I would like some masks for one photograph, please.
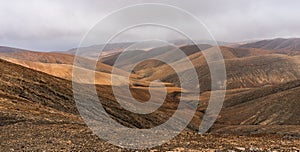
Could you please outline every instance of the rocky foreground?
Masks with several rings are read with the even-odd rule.
[[[1,146],[0,151],[79,151],[137,151],[135,150],[127,150],[110,144],[102,140],[95,135],[83,124],[61,123],[62,124],[55,123],[33,124],[20,122],[12,125],[1,126]],[[202,135],[191,132],[182,132],[181,134],[172,140],[160,146],[145,150],[137,150],[140,151],[300,151],[300,137],[289,135],[282,136],[276,135],[253,135],[243,136],[224,134],[208,134]]]

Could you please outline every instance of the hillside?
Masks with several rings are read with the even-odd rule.
[[[36,117],[43,119],[48,122],[47,118],[56,115],[48,121],[68,121],[68,116],[71,115],[77,122],[74,123],[80,123],[76,106],[73,98],[72,83],[73,82],[62,79],[40,72],[18,65],[2,60],[0,62],[2,72],[0,78],[1,114],[1,120],[6,120],[1,122],[1,126],[19,122],[36,121],[39,123],[39,119],[36,119]],[[166,100],[167,101],[161,109],[155,113],[147,115],[132,114],[124,109],[116,102],[111,89],[110,85],[97,85],[97,90],[100,100],[104,106],[110,110],[108,111],[114,119],[127,126],[134,127],[148,127],[160,123],[170,115],[165,112],[176,107],[176,99],[171,91]],[[145,96],[149,96],[148,90],[133,87],[132,89],[134,98],[145,100]],[[89,95],[90,90],[88,90],[90,84],[85,84],[85,87],[80,90],[84,95]],[[17,104],[19,108],[15,108],[15,104]],[[56,117],[63,117],[57,120]],[[49,110],[51,114],[48,117]]]
[[[72,81],[73,72],[72,74],[73,67],[74,68],[79,68],[83,71],[81,75],[77,75],[75,81],[79,83],[94,84],[108,85],[112,85],[111,83],[111,79],[112,75],[109,73],[94,71],[87,69],[82,68],[67,64],[44,63],[38,62],[34,62],[23,60],[19,60],[5,57],[4,59],[7,61],[35,70],[46,73],[50,75],[65,79],[71,81]],[[114,80],[119,80],[114,82],[114,85],[121,85],[122,83],[126,83],[127,81],[124,76],[116,75],[113,77],[117,79]],[[95,81],[91,82],[87,79],[84,77],[88,74],[90,75],[95,74]]]
[[[80,54],[76,54],[78,55],[86,58],[93,59],[93,60],[98,59],[100,48],[103,48],[103,52],[102,52],[101,56],[105,56],[120,52],[122,51],[129,46],[133,44],[134,43],[112,43],[114,44],[110,44],[104,45],[106,44],[100,45],[95,45],[83,47],[79,48],[81,51],[80,50]],[[78,48],[77,48],[74,48],[67,51],[62,51],[58,53],[70,54],[75,55],[77,51]]]
[[[276,54],[272,54],[268,51],[256,49],[240,49],[224,47],[221,47],[221,51],[225,60],[225,64],[227,72],[227,89],[244,88],[250,88],[276,84],[292,81],[300,78],[299,57],[295,56],[291,57],[291,56]],[[144,77],[141,79],[149,81],[159,79],[165,82],[169,82],[174,84],[179,85],[179,81],[175,72],[171,67],[165,64],[161,64],[161,66],[153,67],[148,61],[145,65],[143,62],[135,68],[135,73]],[[196,69],[203,91],[209,90],[210,82],[209,70],[205,59],[202,53],[198,52],[191,55],[189,57],[194,66]],[[183,73],[190,69],[182,66],[181,71]],[[177,65],[178,64],[180,68],[181,60],[171,63]],[[210,49],[206,50],[209,54]],[[217,61],[213,64],[219,64]],[[150,61],[153,62],[158,62],[156,61]]]
[[[3,140],[1,143],[1,148],[4,152],[9,149],[22,150],[37,150],[41,148],[56,150],[66,149],[71,150],[85,149],[95,150],[95,148],[103,150],[116,150],[119,148],[106,143],[95,136],[91,132],[84,123],[79,116],[73,97],[71,82],[63,79],[59,78],[18,65],[0,59],[1,74],[0,75],[0,105],[1,113],[0,117],[1,121],[0,128],[7,131],[0,135]],[[217,123],[211,132],[229,133],[238,134],[242,131],[246,134],[253,132],[253,128],[260,126],[259,128],[267,128],[257,133],[275,132],[279,135],[268,135],[263,138],[259,136],[255,137],[244,136],[245,139],[250,139],[255,142],[255,146],[264,148],[273,147],[270,141],[282,141],[280,134],[286,135],[288,134],[297,135],[297,126],[284,126],[287,124],[299,125],[298,116],[299,108],[297,104],[299,91],[299,81],[297,81],[273,87],[264,87],[260,89],[247,89],[239,91],[228,91],[224,107]],[[158,110],[148,115],[140,115],[131,113],[122,108],[114,99],[110,86],[104,85],[99,85],[97,89],[100,101],[112,118],[122,124],[129,127],[148,128],[158,125],[167,120],[173,113],[176,108],[178,99],[177,97],[178,91],[170,92],[163,106]],[[232,135],[221,136],[212,134],[200,136],[190,132],[183,132],[182,134],[164,145],[159,149],[163,148],[167,146],[174,150],[178,147],[182,147],[187,141],[194,141],[190,148],[200,150],[204,149],[198,145],[208,146],[206,149],[212,149],[222,146],[226,149],[232,149],[233,145],[230,141],[235,140],[237,145],[250,148],[250,145],[239,140],[240,136]],[[141,86],[137,87],[131,86],[133,97],[142,100],[149,97],[147,86]],[[193,130],[197,130],[197,125],[203,114],[205,105],[203,104],[194,117],[193,122],[189,125],[189,129]],[[257,106],[262,112],[256,113],[251,110],[250,102],[252,106]],[[282,148],[287,149],[296,143],[287,144],[289,143],[281,143]],[[245,107],[246,111],[240,115],[244,117],[237,117],[236,112],[242,112],[243,110],[238,111],[241,107]],[[80,89],[84,94],[89,92],[88,85]],[[205,92],[201,96],[207,100],[210,92]],[[281,115],[279,114],[293,112],[293,114]],[[244,121],[245,125],[236,126],[235,124],[243,124]],[[258,121],[254,121],[252,117],[256,117]],[[266,144],[261,144],[262,139]],[[285,130],[277,130],[283,127]],[[285,106],[282,110],[280,105]],[[266,110],[266,106],[271,108]],[[275,107],[275,111],[271,109]]]
[[[0,46],[0,53],[15,53],[17,52],[30,51],[28,50],[17,48],[4,46]]]
[[[221,114],[222,118],[220,119],[220,123],[235,125],[280,125],[284,124],[289,125],[300,125],[300,119],[298,116],[300,115],[299,106],[300,99],[298,98],[300,91],[300,81],[297,80],[273,86],[267,86],[259,88],[252,89],[230,97],[225,101],[224,105],[224,109]]]
[[[2,69],[1,78],[1,96],[6,102],[12,99],[16,102],[19,102],[19,100],[40,106],[46,106],[46,109],[52,108],[59,111],[59,113],[64,113],[77,114],[76,109],[74,106],[74,102],[72,98],[71,82],[42,73],[17,65],[10,63],[6,61],[0,60]],[[298,100],[297,96],[299,91],[299,81],[272,86],[266,86],[262,88],[246,90],[241,93],[238,92],[226,97],[224,114],[221,114],[221,118],[220,122],[230,125],[230,122],[237,122],[230,113],[236,113],[229,110],[249,109],[249,113],[254,105],[257,109],[258,105],[262,106],[267,104],[276,105],[283,101],[288,101],[289,98],[289,104],[281,103],[289,108],[298,109],[297,104]],[[98,89],[100,93],[101,97],[105,97],[104,104],[111,107],[113,109],[119,109],[117,105],[111,103],[115,103],[114,98],[111,93],[111,90],[109,86],[99,86]],[[280,124],[279,121],[283,124],[298,124],[299,120],[296,120],[297,111],[295,111],[290,113],[296,114],[287,119],[285,115],[276,115],[278,116],[282,116],[282,120],[278,118],[274,119],[275,123]],[[147,90],[140,87],[136,88],[132,85],[133,92],[135,97],[142,100],[148,95]],[[258,115],[254,118],[262,119],[258,117],[269,116],[272,111],[268,112],[263,106],[262,108],[266,114],[260,112],[261,116]],[[172,109],[173,105],[167,102],[163,109]],[[116,119],[124,119],[126,118],[118,114],[121,112],[114,113]],[[173,101],[178,99],[171,97],[173,92],[170,92],[170,97],[166,100]],[[245,105],[244,106],[249,108],[240,107],[238,107],[246,103],[253,106]],[[131,115],[136,117],[140,120],[142,120],[139,116]],[[283,109],[279,109],[277,110],[280,114]],[[2,106],[8,106],[8,104],[2,104]],[[261,92],[261,95],[255,92]],[[282,106],[277,106],[278,108],[282,108]],[[148,116],[148,120],[152,120]],[[253,123],[249,122],[251,124],[256,124],[258,123]],[[274,99],[279,102],[274,102]],[[230,118],[230,121],[225,120]],[[156,116],[163,116],[160,114]],[[136,122],[132,124],[137,125]],[[260,103],[264,101],[264,104]],[[25,112],[28,109],[24,109]],[[122,121],[123,123],[128,121]],[[200,96],[205,96],[205,94]]]
[[[74,59],[74,56],[72,55],[57,53],[53,52],[37,52],[33,51],[7,47],[2,46],[0,50],[0,55],[3,57],[8,57],[17,59],[21,60],[25,60],[29,61],[47,63],[66,64],[72,64]]]
[[[122,67],[126,67],[128,65],[134,64],[146,60],[144,59],[157,58],[164,58],[166,61],[171,62],[175,62],[173,61],[178,60],[182,57],[181,56],[174,54],[174,51],[178,49],[182,50],[183,53],[187,56],[197,52],[201,51],[200,49],[204,50],[213,46],[206,44],[199,44],[197,45],[188,45],[182,46],[177,48],[176,46],[165,46],[153,48],[146,51],[142,50],[135,50],[122,52],[122,58],[118,60],[118,64]],[[101,61],[106,64],[113,66],[115,62],[120,56],[121,53],[117,53],[112,55],[101,58]],[[173,56],[173,59],[169,59],[170,56]]]
[[[48,73],[53,73],[57,72],[59,73],[63,73],[65,72],[59,71],[63,69],[60,67],[68,67],[69,70],[62,70],[64,71],[69,71],[67,72],[71,74],[70,67],[72,67],[74,63],[75,56],[71,54],[66,54],[54,52],[37,52],[26,50],[19,49],[15,48],[5,47],[1,47],[0,54],[0,58],[21,64],[26,65],[25,63],[27,63],[33,62],[39,65],[44,65],[42,66],[33,66],[32,68],[41,71]],[[78,57],[77,56],[77,60],[81,63],[77,63],[77,65],[88,70],[93,70],[109,74],[112,72],[113,67],[96,61],[84,58]],[[115,74],[119,75],[123,75],[128,72],[126,72],[117,68],[114,68],[114,70]],[[61,76],[53,74],[56,76],[70,78],[70,76],[64,76],[66,75]],[[48,66],[48,68],[51,64],[50,69],[42,68],[44,66]],[[133,77],[137,77],[136,75],[132,74],[131,76]],[[31,68],[28,64],[27,64],[27,67]],[[96,63],[96,67],[92,66]],[[46,72],[50,70],[54,72]],[[59,69],[55,70],[55,68],[56,67]],[[34,64],[29,64],[32,65]],[[43,69],[38,69],[41,68]]]
[[[300,123],[299,114],[300,116],[299,106],[300,80],[290,82],[274,86],[267,86],[265,87],[252,89],[229,97],[226,99],[222,110],[220,114],[221,116],[217,121],[212,132],[219,134],[220,133],[227,133],[243,135],[258,134],[273,134],[292,135],[296,137],[300,137],[300,129],[299,125]]]
[[[300,48],[300,38],[288,38],[290,39],[276,38],[278,39],[264,40],[251,43],[244,44],[239,46],[241,48],[257,48],[261,49],[274,50],[275,52],[289,54],[293,55],[298,54],[299,54]]]

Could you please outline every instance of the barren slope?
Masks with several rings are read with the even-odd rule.
[[[123,52],[122,56],[124,56],[124,59],[120,60],[118,64],[118,65],[125,66],[143,61],[147,59],[154,58],[162,58],[169,62],[175,62],[173,61],[178,60],[182,57],[180,56],[175,56],[177,55],[173,53],[177,48],[173,46],[165,46],[161,47],[153,48],[147,51],[141,50],[127,51]],[[188,56],[192,54],[200,51],[199,48],[204,50],[205,49],[212,47],[211,45],[203,44],[199,44],[197,45],[190,45],[179,47],[178,49],[182,50],[183,53]],[[122,53],[118,53],[110,56],[105,57],[101,59],[102,62],[109,65],[113,65],[120,55]],[[174,56],[171,59],[170,56]],[[156,65],[154,66],[159,66],[160,64]]]
[[[268,51],[257,49],[235,49],[222,47],[222,52],[225,58],[228,80],[228,88],[224,105],[218,120],[210,132],[219,134],[196,135],[190,132],[184,132],[179,136],[162,146],[153,148],[157,150],[192,150],[209,151],[217,149],[226,150],[239,150],[241,146],[250,151],[253,146],[261,148],[260,150],[299,150],[300,144],[299,140],[300,134],[300,95],[300,56],[292,56],[272,54]],[[64,58],[56,59],[56,55],[30,52],[28,57],[37,62],[25,60],[28,54],[22,51],[20,59],[9,59],[12,63],[0,59],[0,128],[2,132],[0,136],[1,145],[0,151],[14,150],[19,151],[35,151],[43,149],[53,151],[76,151],[80,150],[97,151],[116,151],[121,149],[105,142],[93,135],[81,119],[74,102],[71,81],[59,78],[60,76],[70,80],[71,61]],[[151,114],[139,115],[122,108],[115,98],[109,83],[100,81],[96,88],[100,101],[111,118],[125,126],[136,128],[150,128],[158,125],[168,120],[177,109],[178,101],[180,97],[180,91],[184,91],[170,83],[166,83],[168,91],[167,97],[161,108]],[[133,82],[130,87],[132,95],[138,100],[143,102],[150,98],[148,87],[150,82],[145,80],[159,79],[179,85],[176,73],[168,66],[156,61],[147,61],[137,66],[135,73],[144,74],[142,80]],[[209,87],[210,82],[209,71],[202,53],[189,48],[188,52],[189,56],[196,68],[201,84],[202,91],[206,91],[201,94],[201,102],[197,112],[187,130],[197,130],[210,96]],[[90,84],[86,84],[80,89],[83,97],[89,98]],[[106,72],[97,72],[101,80],[108,79],[111,66],[107,66]],[[92,114],[98,109],[85,109]],[[159,57],[166,57],[171,54],[163,53]],[[229,134],[246,134],[246,136],[227,135]],[[187,68],[182,67],[181,72],[186,72]],[[258,134],[259,136],[249,136],[250,134]],[[160,99],[154,96],[155,101]],[[9,54],[16,51],[9,51]],[[10,54],[14,56],[19,54]]]
[[[291,57],[291,56],[276,54],[264,54],[269,52],[258,50],[260,52],[253,56],[248,53],[235,53],[238,51],[235,49],[231,49],[226,47],[222,47],[222,53],[225,59],[225,64],[227,72],[227,85],[228,89],[241,88],[245,88],[260,87],[260,86],[277,84],[299,79],[300,78],[299,57],[295,56]],[[148,80],[146,81],[155,80],[159,79],[166,82],[170,82],[179,85],[179,81],[176,73],[170,66],[163,64],[157,67],[146,66],[142,63],[139,65],[143,68],[138,67],[136,73],[142,76],[142,80]],[[195,53],[189,56],[190,59],[194,65],[194,67],[186,67],[186,65],[182,65],[180,60],[173,63],[174,64],[178,64],[178,66],[182,66],[181,71],[183,73],[195,67],[202,87],[203,91],[209,90],[210,83],[210,79],[209,70],[205,59],[202,53],[201,52]],[[240,49],[241,52],[246,49]],[[212,64],[220,64],[216,62]],[[256,54],[256,49],[253,54]],[[211,51],[209,49],[204,51]]]
[[[292,55],[299,54],[300,48],[300,38],[292,38],[288,39],[278,38],[276,39],[266,40],[258,41],[253,43],[249,43],[241,45],[238,47],[245,48],[255,48],[271,50],[275,50],[275,52],[288,54]]]
[[[100,45],[94,45],[85,47],[81,47],[80,50],[81,50],[79,54],[77,54],[77,55],[91,59],[96,60],[94,59],[98,59],[100,49],[103,48],[103,51],[101,52],[101,56],[105,56],[117,53],[121,51],[122,51],[134,43],[115,43],[104,45],[106,44]],[[78,48],[72,48],[74,49],[69,49],[71,50],[60,52],[62,53],[75,55],[77,51]]]
[[[300,113],[299,109],[300,97],[300,81],[298,80],[274,86],[264,86],[266,87],[252,89],[229,97],[226,99],[222,110],[220,114],[221,116],[216,123],[212,132],[217,133],[228,133],[244,135],[255,134],[276,134],[300,136],[300,121],[299,117]]]
[[[24,60],[19,60],[10,58],[6,58],[4,59],[8,61],[29,68],[39,71],[58,77],[71,81],[72,81],[72,77],[73,75],[72,71],[75,66],[74,66],[67,64],[56,64],[50,63],[32,62]],[[76,79],[74,79],[76,82],[81,83],[92,84],[111,85],[111,79],[112,75],[111,74],[102,72],[94,71],[87,69],[80,68],[83,72],[79,74],[83,74],[81,75],[76,75]],[[127,82],[126,78],[122,76],[118,75],[115,75],[115,80],[119,80],[114,82],[114,85],[120,85],[123,83]],[[85,79],[85,75],[92,75],[94,74],[95,76],[95,81],[92,82],[86,78]],[[79,68],[79,67],[75,67],[77,68]]]
[[[68,65],[72,66],[74,64],[74,60],[75,56],[71,54],[67,54],[52,52],[37,52],[25,50],[14,48],[5,47],[1,47],[0,54],[0,58],[5,59],[16,59],[10,61],[24,62],[24,63],[28,61],[32,62],[41,63],[49,63],[53,65],[56,64],[61,64]],[[89,59],[87,59],[78,57],[78,61],[79,59],[81,67],[91,70],[94,70],[101,72],[107,73],[111,73],[113,67],[107,65],[100,62],[94,63],[97,62]],[[122,75],[124,75],[125,71],[120,70],[117,68],[115,68],[115,74]],[[94,64],[96,64],[96,68],[94,69]],[[133,78],[136,75],[132,74]],[[60,69],[56,70],[59,71]]]
[[[40,119],[35,119],[36,115],[46,115],[40,118],[43,119],[47,122],[47,118],[56,115],[48,121],[68,121],[69,114],[78,114],[73,97],[71,82],[66,80],[62,79],[18,65],[2,60],[0,60],[0,66],[2,71],[0,77],[1,115],[2,125],[6,125],[12,122],[27,121],[34,121],[39,124]],[[104,106],[112,116],[116,120],[127,126],[136,127],[147,127],[162,123],[165,120],[172,114],[166,111],[176,108],[177,103],[172,90],[170,92],[163,107],[155,113],[147,115],[143,115],[133,114],[127,111],[118,104],[114,97],[110,86],[104,85],[98,85],[97,90],[100,100]],[[136,99],[144,100],[149,94],[147,89],[138,88],[132,87],[132,94]],[[84,87],[80,90],[84,96],[89,94],[90,90],[87,89],[90,84],[84,84],[88,87]],[[54,111],[48,117],[47,114],[52,111]],[[17,109],[15,105],[19,107]],[[61,117],[65,116],[67,117],[62,118]],[[58,116],[61,119],[57,119]]]
[[[121,150],[119,148],[106,143],[94,135],[85,125],[78,115],[72,95],[71,82],[40,72],[5,61],[0,60],[1,73],[0,76],[0,106],[1,112],[0,117],[1,121],[0,128],[3,132],[1,134],[1,151],[15,150],[20,151],[28,150],[33,151],[44,149],[56,151],[64,150],[71,151],[85,150],[98,151],[103,151],[108,150],[112,151]],[[299,139],[282,139],[282,136],[275,135],[255,136],[254,137],[246,136],[241,138],[251,141],[250,143],[239,140],[240,136],[228,135],[198,135],[189,132],[185,132],[176,138],[160,147],[155,147],[156,150],[212,150],[216,149],[231,150],[237,150],[236,146],[250,149],[252,145],[266,150],[270,148],[274,149],[280,149],[291,150],[299,146]],[[113,96],[109,86],[98,86],[97,89],[101,102],[113,119],[126,126],[142,128],[147,128],[155,126],[165,121],[173,112],[176,107],[177,98],[173,98],[179,93],[169,94],[166,102],[161,109],[150,115],[141,115],[133,114],[123,109],[118,105]],[[224,124],[229,123],[227,127],[215,130],[224,133],[230,133],[234,129],[227,129],[233,126],[231,125],[241,121],[236,117],[236,111],[231,111],[230,107],[241,105],[246,102],[258,102],[257,106],[269,104],[273,106],[273,102],[278,97],[290,97],[283,95],[291,93],[292,99],[298,99],[299,82],[294,82],[287,85],[278,86],[279,91],[275,88],[264,88],[255,92],[249,93],[248,90],[243,90],[246,101],[234,99],[234,94],[228,99],[225,111],[228,115],[221,116],[220,124]],[[279,103],[286,100],[279,99],[274,104],[282,104],[289,113],[293,111],[294,115],[276,117],[276,122],[272,115],[268,117],[272,110],[266,110],[266,113],[257,114],[249,112],[242,116],[246,119],[254,115],[260,119],[266,117],[266,120],[271,120],[276,123],[282,119],[284,124],[288,121],[293,121],[298,122],[298,116],[299,107],[295,104],[298,100],[290,100],[293,102]],[[144,99],[149,95],[147,90],[134,88],[133,95],[139,99]],[[299,126],[291,126],[285,127],[281,125],[279,128],[284,127],[284,133],[295,131],[290,135],[297,135]],[[270,129],[275,126],[268,126],[265,132],[276,131],[280,132],[277,127]],[[257,92],[267,92],[262,95],[263,100],[258,96]],[[248,131],[254,127],[245,127],[241,129]],[[231,100],[236,101],[242,101],[242,103],[232,103]],[[89,92],[83,86],[82,91]],[[278,144],[279,141],[281,148],[276,148]],[[278,108],[279,113],[285,112]],[[225,118],[230,119],[224,123]],[[253,100],[248,100],[249,95]],[[186,147],[187,142],[191,143]],[[291,88],[296,88],[295,92]],[[266,99],[270,96],[270,100]]]

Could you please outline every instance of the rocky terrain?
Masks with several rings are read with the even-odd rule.
[[[136,150],[128,150],[117,147],[106,142],[100,139],[90,131],[87,127],[82,124],[29,124],[19,123],[13,125],[1,127],[1,128],[6,130],[1,136],[1,151],[80,151],[138,151]],[[254,135],[248,136],[224,134],[209,134],[201,135],[191,132],[184,132],[175,138],[167,143],[160,146],[145,150],[137,150],[140,151],[153,151],[151,152],[167,151],[244,151],[299,151],[300,143],[299,138],[292,136],[262,135]]]
[[[300,106],[299,102],[300,86],[300,57],[294,54],[279,53],[269,48],[254,48],[221,47],[221,51],[224,57],[227,71],[227,89],[224,104],[216,122],[207,134],[197,134],[198,128],[207,107],[211,92],[209,70],[202,51],[208,51],[215,48],[209,45],[202,45],[206,50],[200,50],[194,45],[180,46],[196,68],[201,87],[200,104],[192,120],[184,132],[170,141],[160,146],[142,151],[276,151],[300,151]],[[5,47],[0,47],[0,53],[1,57],[0,62],[1,71],[0,76],[0,124],[1,132],[0,136],[1,146],[0,151],[118,151],[129,150],[114,146],[104,141],[92,133],[79,115],[73,96],[72,83],[72,66],[74,58],[71,51],[65,55],[58,52],[44,53]],[[100,101],[111,118],[125,126],[133,128],[152,128],[168,120],[177,109],[180,93],[187,90],[181,90],[177,75],[174,70],[164,63],[156,60],[147,60],[137,65],[131,75],[131,81],[129,87],[134,98],[142,102],[146,101],[150,98],[149,89],[149,82],[158,79],[167,86],[167,96],[162,106],[152,114],[135,114],[121,107],[113,94],[110,81],[113,64],[119,53],[112,51],[114,53],[107,53],[97,64],[95,77],[96,89]],[[167,58],[173,53],[167,46],[146,50],[127,51],[128,60],[121,61],[123,66],[118,67],[116,74],[123,83],[122,75],[127,74],[122,68],[149,57]],[[81,59],[85,74],[92,70],[89,65],[95,61],[88,59]],[[82,95],[88,94],[92,83],[83,80],[76,83],[85,83],[81,89]],[[181,58],[168,60],[174,64],[180,64]],[[182,73],[189,69],[182,67]],[[164,89],[157,86],[157,90]]]
[[[250,43],[243,44],[238,46],[238,47],[243,48],[258,48],[262,49],[273,50],[274,52],[286,54],[295,55],[299,55],[300,47],[300,39],[298,38],[291,38],[287,39],[281,38],[275,38],[277,39],[263,40]]]
[[[265,85],[269,85],[278,84],[295,80],[298,80],[300,77],[300,71],[299,56],[291,56],[279,54],[273,54],[266,50],[252,49],[241,49],[225,47],[221,47],[221,51],[225,60],[226,71],[227,77],[227,89],[247,88],[260,87]],[[166,82],[170,82],[179,86],[180,84],[179,80],[177,76],[178,75],[169,65],[165,64],[158,64],[156,60],[150,60],[147,62],[143,62],[135,67],[135,73],[143,76],[142,80],[151,81],[158,79]],[[194,65],[188,69],[179,59],[179,61],[171,62],[181,68],[182,70],[178,72],[184,73],[188,71],[192,68],[195,68],[198,75],[199,82],[202,87],[202,90],[209,90],[210,82],[210,72],[205,59],[202,52],[197,52],[188,56],[188,57]],[[203,51],[210,52],[212,48]],[[217,62],[213,64],[221,64]]]

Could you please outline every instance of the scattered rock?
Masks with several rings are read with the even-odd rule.
[[[72,143],[71,139],[70,141],[69,139],[66,143],[69,145],[73,144]]]
[[[247,149],[243,147],[236,147],[234,148],[241,151],[245,151]]]

